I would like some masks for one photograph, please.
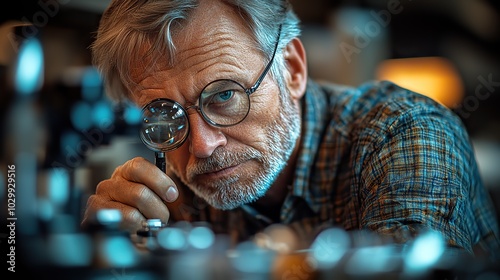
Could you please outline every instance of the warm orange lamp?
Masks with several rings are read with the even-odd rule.
[[[408,89],[427,96],[439,102],[447,107],[452,108],[461,102],[464,96],[464,85],[457,70],[454,66],[448,59],[440,57],[419,57],[415,58],[392,59],[381,62],[377,68],[375,75],[377,80],[388,80]]]

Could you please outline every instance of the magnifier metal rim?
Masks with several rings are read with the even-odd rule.
[[[141,127],[140,136],[142,142],[150,149],[157,152],[166,152],[174,150],[180,147],[185,142],[188,137],[190,129],[189,121],[187,117],[187,113],[185,109],[177,102],[173,100],[166,98],[156,98],[144,106],[141,111],[141,115],[144,119],[144,113],[149,106],[153,103],[160,101],[170,102],[175,105],[179,106],[184,113],[186,117],[186,126],[187,132],[180,142],[179,140],[176,144],[172,145],[171,146],[170,144],[168,148],[160,148],[160,149],[156,147],[151,145],[150,141],[146,141],[142,128],[142,124],[144,124],[144,122],[141,123]]]

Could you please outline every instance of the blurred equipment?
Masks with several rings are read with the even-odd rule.
[[[121,218],[120,212],[113,209],[104,209],[96,213],[93,226],[84,232],[50,234],[44,239],[30,239],[27,244],[33,253],[27,258],[29,271],[36,274],[39,279],[113,279],[118,276],[149,280],[172,279],[204,279],[208,280],[229,279],[400,279],[424,280],[429,279],[484,279],[500,279],[500,268],[497,263],[474,257],[464,252],[446,248],[442,235],[431,230],[420,232],[413,241],[406,244],[397,244],[370,231],[347,231],[337,227],[327,228],[318,234],[307,248],[288,250],[296,245],[297,239],[292,229],[284,225],[272,225],[254,238],[237,244],[231,244],[229,235],[215,234],[207,223],[178,222],[167,226],[156,219],[148,220],[137,234],[130,235],[118,228]]]
[[[6,130],[6,141],[4,149],[7,155],[7,164],[15,164],[16,174],[16,183],[19,187],[14,189],[18,203],[24,203],[18,207],[9,208],[8,218],[18,218],[23,221],[16,226],[20,234],[34,235],[39,233],[36,221],[36,197],[37,187],[36,183],[39,166],[45,155],[44,150],[46,139],[46,127],[37,104],[37,95],[43,83],[44,71],[44,59],[42,46],[38,37],[34,36],[23,37],[20,31],[24,30],[25,25],[15,26],[16,36],[11,37],[19,44],[18,52],[12,69],[13,100],[8,110],[5,126]]]

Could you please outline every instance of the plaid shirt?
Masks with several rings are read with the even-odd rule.
[[[480,179],[472,148],[466,131],[459,118],[449,110],[428,98],[399,87],[389,82],[369,82],[357,88],[343,87],[336,85],[321,85],[310,80],[302,102],[303,122],[301,145],[293,184],[281,209],[281,223],[292,227],[302,239],[310,241],[320,230],[333,226],[340,226],[348,230],[371,230],[403,242],[423,229],[432,229],[441,232],[450,246],[463,248],[470,252],[476,251],[478,247],[483,251],[498,252],[499,244],[499,229],[492,202]],[[177,214],[190,221],[202,220],[209,221],[216,232],[228,233],[236,240],[243,240],[270,225],[271,221],[248,206],[230,211],[215,210],[199,199],[194,198],[192,204],[183,204]]]

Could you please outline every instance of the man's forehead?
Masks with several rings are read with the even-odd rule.
[[[209,1],[200,1],[200,5],[192,12],[187,20],[180,27],[173,36],[174,40],[179,44],[183,44],[190,45],[197,41],[205,41],[210,42],[210,40],[216,38],[221,35],[233,36],[241,39],[242,44],[247,43],[248,39],[252,38],[251,31],[248,26],[244,21],[241,15],[232,7],[217,0],[211,0]]]
[[[204,63],[215,63],[219,62],[226,63],[231,60],[230,64],[240,64],[238,57],[249,53],[254,53],[257,49],[255,41],[248,26],[243,21],[242,17],[230,7],[218,1],[200,1],[200,4],[186,20],[177,24],[171,39],[175,47],[173,54],[169,51],[167,47],[150,52],[153,41],[145,42],[139,48],[139,53],[134,55],[129,69],[134,83],[139,83],[156,71],[169,69],[173,72],[180,72]]]

